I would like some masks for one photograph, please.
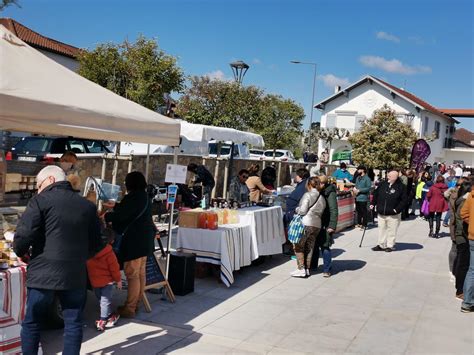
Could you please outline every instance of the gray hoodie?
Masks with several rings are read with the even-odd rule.
[[[310,226],[314,227],[321,228],[321,218],[323,213],[326,206],[326,202],[323,196],[318,199],[320,195],[316,188],[310,191],[305,193],[301,199],[298,207],[295,212],[303,217],[302,221],[304,226]]]

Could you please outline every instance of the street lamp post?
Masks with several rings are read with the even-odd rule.
[[[242,61],[236,61],[229,64],[233,72],[234,77],[235,81],[241,84],[244,77],[248,69],[249,69],[249,65],[245,63]]]
[[[313,86],[312,93],[312,100],[310,114],[310,125],[309,130],[308,147],[311,148],[311,133],[313,120],[314,100],[315,93],[316,77],[317,64],[312,62],[306,62],[298,61],[292,60],[294,61],[290,61],[290,63],[295,64],[301,64],[312,65],[314,68]]]

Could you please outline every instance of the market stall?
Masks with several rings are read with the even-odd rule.
[[[0,24],[0,61],[1,65],[0,86],[0,129],[54,135],[74,136],[80,138],[119,141],[128,141],[175,146],[179,144],[180,124],[171,119],[156,113],[118,95],[80,76],[45,56],[19,39]],[[3,300],[3,312],[0,319],[2,326],[0,333],[1,347],[19,347],[20,326],[12,322],[20,323],[24,314],[25,300],[24,266],[11,267],[3,262],[4,269],[0,272]],[[4,237],[3,230],[0,239]]]
[[[219,265],[221,270],[220,275],[221,279],[225,285],[229,287],[234,282],[233,271],[239,270],[242,267],[250,265],[254,259],[252,251],[252,231],[250,225],[242,225],[224,225],[215,230],[188,228],[179,228],[177,237],[176,246],[177,251],[196,254],[196,261]]]
[[[337,223],[336,232],[339,232],[343,230],[351,227],[354,225],[355,207],[355,198],[353,196],[351,191],[338,191],[337,195],[338,211],[338,221]]]
[[[233,271],[238,270],[244,266],[250,265],[252,261],[261,256],[280,254],[282,250],[282,245],[285,241],[283,222],[281,206],[265,207],[254,206],[233,210],[220,209],[212,210],[209,213],[231,213],[238,219],[232,224],[220,223],[217,229],[213,230],[200,225],[200,213],[206,214],[208,212],[198,209],[186,212],[186,216],[182,215],[176,245],[178,251],[196,254],[196,261],[220,265],[221,269],[221,279],[228,287],[234,282]],[[191,217],[188,224],[188,215]]]

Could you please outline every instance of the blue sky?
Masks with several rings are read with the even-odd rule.
[[[301,104],[307,113],[305,127],[309,122],[313,75],[312,66],[289,64],[290,59],[317,63],[316,102],[332,94],[335,84],[346,85],[367,74],[374,75],[411,92],[436,107],[463,108],[474,108],[474,9],[472,0],[404,0],[392,1],[370,0],[204,0],[176,0],[172,1],[146,0],[18,0],[22,8],[8,7],[0,16],[13,18],[42,34],[79,47],[92,48],[98,43],[136,38],[140,34],[157,39],[162,50],[179,58],[179,64],[187,75],[209,75],[231,79],[230,61],[243,60],[251,66],[243,83],[258,86],[271,93],[278,93]],[[462,120],[461,126],[474,131],[474,118]],[[314,120],[318,120],[321,114],[315,109]]]

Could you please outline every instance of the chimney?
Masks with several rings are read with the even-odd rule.
[[[337,85],[336,85],[334,90],[334,94],[337,94],[340,90],[341,92],[341,86]]]

